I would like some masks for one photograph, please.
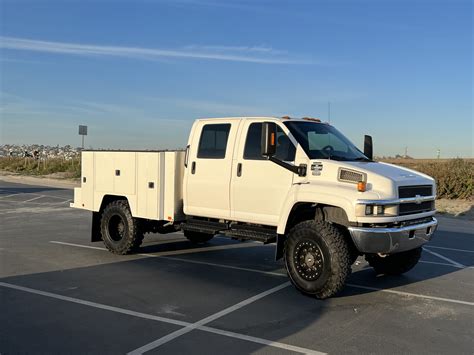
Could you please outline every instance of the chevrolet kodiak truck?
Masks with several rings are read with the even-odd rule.
[[[372,160],[372,138],[366,135],[363,153],[334,127],[311,118],[240,117],[236,118],[198,119],[193,125],[186,150],[180,151],[82,151],[82,186],[75,189],[73,207],[92,211],[92,241],[102,240],[110,251],[117,254],[131,253],[139,247],[146,232],[169,233],[181,230],[192,243],[205,243],[218,234],[241,240],[252,240],[267,243],[276,243],[276,259],[284,258],[288,275],[295,287],[304,293],[322,299],[332,296],[342,289],[358,256],[362,254],[377,273],[396,275],[404,273],[416,266],[422,252],[422,245],[430,240],[437,227],[434,204],[436,187],[433,178],[411,170]]]

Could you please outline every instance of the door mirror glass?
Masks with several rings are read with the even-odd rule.
[[[371,160],[373,160],[373,148],[372,137],[368,135],[365,135],[364,140],[364,155]]]
[[[268,158],[275,155],[276,149],[276,133],[277,127],[276,123],[272,122],[263,122],[262,126],[261,145],[261,155]]]

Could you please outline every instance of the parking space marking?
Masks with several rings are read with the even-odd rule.
[[[462,267],[454,265],[450,263],[445,263],[429,261],[424,261],[420,260],[419,263],[433,264],[436,265],[452,267],[460,269],[470,268],[472,267]]]
[[[255,247],[259,245],[248,243],[242,243],[240,244],[236,244],[224,245],[205,247],[200,247],[192,249],[177,250],[160,252],[151,254],[138,254],[141,255],[156,256],[156,257],[172,255],[190,254],[191,253],[211,251],[219,250],[223,250],[239,248],[246,248]]]
[[[232,249],[239,248],[245,248],[256,247],[256,244],[251,244],[244,243],[240,244],[223,245],[207,247],[199,247],[190,249],[186,249],[169,251],[154,253],[144,254],[146,253],[138,254],[134,254],[137,255],[149,257],[159,257],[171,255],[176,255],[196,253],[209,251],[222,250]],[[64,242],[56,241],[50,241],[50,243],[72,246],[81,247],[85,247],[90,249],[103,250],[107,250],[106,248],[96,247]]]
[[[39,196],[23,201],[20,202],[23,203],[34,201],[48,196],[42,195]]]
[[[107,249],[106,248],[90,246],[86,245],[77,244],[65,242],[55,241],[50,241],[50,243],[62,245],[64,245],[76,247],[80,247],[90,249],[100,250],[103,251],[107,251]]]
[[[51,298],[95,308],[150,320],[167,323],[184,327],[181,329],[186,329],[186,327],[196,324],[144,313],[98,303],[52,293],[7,283],[0,282],[0,287],[3,287],[16,290]],[[256,343],[278,348],[284,349],[305,354],[323,355],[324,353],[319,352],[309,349],[269,340],[250,336],[243,334],[222,330],[202,325],[192,328],[207,332]],[[277,287],[284,288],[285,283]]]
[[[16,290],[47,297],[69,302],[91,307],[105,310],[128,315],[141,318],[163,322],[185,327],[191,323],[186,322],[162,317],[139,312],[129,310],[121,308],[84,300],[43,291],[30,288],[7,283],[0,282],[0,286]]]
[[[12,194],[4,196],[0,196],[0,199],[11,197],[18,195],[15,193],[13,194]]]
[[[423,248],[432,249],[432,248],[445,250],[456,251],[461,252],[474,253],[474,250],[470,250],[460,249],[455,248],[443,247],[430,245],[427,247],[425,247]]]
[[[287,275],[283,273],[268,271],[249,268],[235,266],[222,264],[218,264],[210,262],[206,262],[202,261],[186,259],[175,257],[163,257],[163,259],[166,259],[190,263],[211,266],[237,270],[263,274],[268,275],[283,277],[287,277]],[[154,257],[153,255],[143,254],[138,254],[143,256]]]
[[[154,257],[184,262],[188,263],[199,264],[217,267],[251,272],[282,277],[287,277],[287,275],[283,273],[266,271],[262,270],[239,267],[229,265],[198,261],[173,257],[158,257],[151,254],[135,254],[147,257]],[[461,304],[474,306],[474,302],[471,302],[453,299],[438,297],[393,290],[389,289],[385,289],[354,284],[348,284],[346,285],[355,288],[378,291],[382,292],[400,294],[413,297],[443,301],[456,304]],[[54,242],[52,243],[68,245],[75,247],[79,247],[107,251],[107,248],[102,248],[63,242]],[[464,269],[467,267],[459,267]]]
[[[424,251],[428,252],[428,253],[433,255],[450,263],[455,266],[462,268],[465,268],[465,265],[462,264],[455,261],[440,254],[432,251],[426,248],[423,248]]]
[[[320,352],[313,350],[304,348],[297,346],[291,345],[284,343],[272,341],[243,334],[233,332],[219,329],[205,326],[203,326],[196,328],[199,330],[230,337],[260,344],[264,345],[278,348],[286,350],[306,354],[323,355],[327,353]]]
[[[139,355],[143,354],[175,339],[211,322],[235,311],[259,300],[264,297],[279,291],[289,286],[291,282],[285,282],[285,283],[258,294],[236,304],[200,320],[176,331],[169,334],[143,346],[128,353],[128,355]]]
[[[366,286],[355,284],[347,284],[347,286],[355,288],[364,289],[368,290],[379,291],[401,295],[414,297],[428,299],[441,301],[465,305],[474,306],[474,302],[465,301],[439,297],[434,296],[422,295],[408,292],[400,291],[389,289],[382,289],[374,287]]]

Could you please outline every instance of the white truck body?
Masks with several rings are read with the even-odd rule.
[[[377,258],[398,253],[397,259],[413,251],[421,252],[421,246],[430,240],[437,226],[434,205],[436,186],[432,178],[418,172],[389,164],[374,162],[368,158],[331,126],[311,119],[291,119],[267,117],[196,119],[190,134],[186,151],[129,152],[125,151],[83,151],[82,156],[82,186],[75,189],[73,207],[93,211],[93,240],[103,239],[109,234],[102,215],[106,207],[116,199],[124,200],[132,218],[141,222],[141,230],[164,232],[163,226],[174,226],[175,230],[183,229],[189,236],[193,233],[213,235],[219,233],[242,239],[253,239],[268,242],[277,241],[277,259],[287,250],[287,238],[292,238],[292,228],[306,220],[316,220],[331,225],[349,236],[347,249],[354,255],[367,255],[376,269],[394,271]],[[314,248],[307,259],[307,267],[314,269]],[[274,151],[265,155],[259,151],[267,142]],[[290,277],[297,287],[313,294],[292,276],[289,269]],[[119,242],[111,240],[110,249],[115,252],[113,244]],[[323,298],[325,291],[317,296]]]
[[[146,151],[140,152],[118,151],[83,151],[82,156],[82,167],[81,188],[74,188],[74,201],[70,206],[97,212],[99,211],[105,196],[122,196],[127,199],[133,216],[144,219],[174,221],[183,219],[183,195],[182,184],[184,172],[184,151]]]

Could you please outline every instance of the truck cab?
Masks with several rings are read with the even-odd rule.
[[[163,190],[174,189],[172,203],[156,201],[157,205],[172,206],[165,221],[162,213],[155,216],[139,215],[132,209],[144,199],[137,195],[130,196],[108,193],[109,199],[104,205],[105,194],[95,197],[94,217],[96,222],[95,240],[102,239],[111,251],[115,251],[108,227],[109,220],[102,216],[107,207],[116,197],[122,200],[120,208],[128,208],[129,215],[123,223],[139,235],[146,231],[182,230],[187,238],[196,243],[208,242],[216,233],[243,240],[251,239],[267,243],[276,243],[276,260],[283,257],[290,278],[294,285],[303,292],[319,298],[331,297],[342,289],[350,272],[351,265],[361,254],[379,274],[402,274],[415,266],[421,255],[421,246],[430,240],[437,227],[434,204],[436,187],[433,178],[418,172],[393,165],[372,161],[372,138],[366,135],[363,153],[332,125],[310,118],[295,119],[271,117],[197,119],[192,126],[185,152],[176,153],[171,166],[166,154],[160,153],[164,160],[159,165],[168,169],[162,171],[163,179],[157,186]],[[174,185],[163,185],[164,176],[172,170]],[[137,177],[134,181],[148,181],[139,177],[144,173],[140,167],[135,169]],[[138,243],[131,243],[129,248],[122,248],[118,253],[130,252]],[[154,200],[147,199],[147,205],[154,206]],[[162,191],[156,196],[166,196],[166,191]]]

